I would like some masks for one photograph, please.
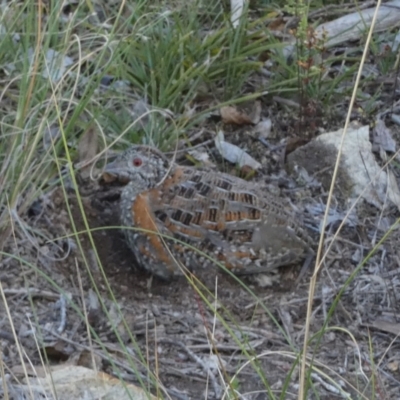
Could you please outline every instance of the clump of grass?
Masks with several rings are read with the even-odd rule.
[[[31,1],[22,6],[12,3],[1,15],[8,33],[0,37],[0,56],[4,62],[2,80],[0,163],[1,176],[0,181],[0,232],[2,245],[6,246],[13,236],[22,237],[29,232],[30,238],[36,235],[27,222],[21,231],[14,219],[23,220],[33,201],[56,186],[73,186],[79,199],[73,163],[77,158],[77,148],[80,135],[94,124],[102,134],[103,146],[115,140],[153,141],[158,144],[176,141],[177,135],[190,121],[183,116],[185,106],[194,104],[200,91],[205,89],[218,103],[240,97],[248,76],[260,66],[256,56],[272,44],[252,41],[248,38],[245,18],[238,29],[233,29],[227,16],[217,6],[203,7],[200,14],[193,5],[174,9],[166,9],[166,5],[144,2],[128,3],[125,10],[104,6],[105,18],[91,18],[90,3],[79,3],[69,16],[62,14],[63,10]],[[175,114],[175,125],[161,118],[142,131],[132,124],[132,109],[139,99],[154,109],[168,109]],[[21,265],[52,283],[51,277],[40,265],[36,267],[22,256]],[[88,326],[88,332],[101,344],[100,340],[89,326],[86,316],[73,301],[71,305]],[[88,260],[80,246],[80,233],[75,230],[76,241],[88,273],[91,277]],[[87,236],[91,236],[81,199],[79,200]],[[102,86],[102,79],[110,75],[115,84]],[[157,378],[149,371],[153,386],[158,390]],[[125,347],[127,358],[135,371],[135,364]],[[146,366],[145,359],[138,348],[139,359]],[[62,294],[62,289],[54,283],[53,288]],[[76,226],[70,212],[71,226]],[[110,297],[117,303],[110,288]],[[123,341],[119,340],[120,347],[125,348]],[[145,390],[149,389],[139,377]],[[102,302],[104,313],[109,312]]]
[[[249,96],[248,80],[261,68],[260,54],[268,52],[276,63],[274,80],[269,87],[251,88],[254,98],[267,90],[271,92],[291,91],[300,95],[304,114],[311,101],[328,103],[337,92],[338,83],[353,73],[328,79],[325,72],[337,59],[324,59],[324,40],[317,40],[307,20],[308,7],[303,3],[289,3],[288,11],[299,15],[297,59],[290,65],[279,53],[280,44],[270,36],[264,25],[265,17],[249,19],[249,14],[244,15],[238,28],[233,28],[225,8],[217,2],[192,2],[180,3],[139,1],[125,3],[125,9],[105,3],[96,17],[89,15],[98,7],[89,2],[79,2],[67,17],[60,8],[49,6],[46,10],[41,2],[26,1],[22,4],[11,3],[2,13],[1,22],[8,33],[0,36],[0,57],[3,61],[1,76],[2,92],[0,106],[0,245],[6,244],[18,227],[15,216],[24,219],[29,207],[35,199],[55,186],[65,186],[67,181],[76,191],[87,232],[74,232],[77,243],[83,234],[91,235],[74,176],[74,166],[80,134],[94,124],[101,133],[103,148],[115,140],[121,147],[133,142],[152,142],[166,147],[172,144],[186,128],[197,123],[200,115],[225,102],[239,102]],[[270,398],[275,398],[259,359],[265,358],[252,349],[246,336],[227,310],[212,303],[209,299],[212,295],[197,282],[191,281],[203,301],[233,338],[263,384]],[[299,361],[299,353],[261,299],[255,298],[286,339],[293,363],[284,376],[281,397],[285,395]],[[156,112],[148,115],[149,123],[142,125],[133,123],[134,108],[140,100]],[[240,386],[234,373],[231,377],[224,369],[222,375],[230,398],[239,398]],[[140,363],[147,368],[152,388],[161,392],[156,373],[146,365],[146,356],[136,347]],[[114,333],[134,371],[137,360],[132,357],[115,326]],[[20,259],[22,264],[51,281],[51,277],[28,260]],[[86,315],[74,304],[74,310],[88,326],[88,331],[101,344],[101,340],[89,326]],[[48,57],[49,50],[61,54],[60,66],[53,66]],[[189,117],[184,113],[187,107],[199,107],[199,113]],[[89,275],[89,262],[80,248]],[[209,102],[202,103],[198,98],[206,94]],[[115,297],[108,285],[109,297],[117,304]],[[105,77],[111,77],[112,84],[102,84]],[[54,283],[54,290],[62,294],[62,289]],[[72,60],[71,64],[64,63],[67,55]],[[125,323],[133,344],[135,339]],[[165,118],[166,109],[170,111],[171,118]],[[311,376],[307,375],[308,384],[312,386]],[[139,378],[145,390],[150,388]],[[19,231],[16,236],[23,236],[25,232]],[[211,343],[210,350],[218,352]],[[270,7],[260,2],[266,10]],[[320,56],[318,64],[313,63]],[[74,222],[70,213],[72,227]]]

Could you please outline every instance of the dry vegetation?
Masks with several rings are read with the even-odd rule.
[[[392,188],[399,182],[397,146],[400,139],[398,112],[398,31],[390,29],[343,43],[328,47],[328,38],[316,35],[315,26],[353,12],[375,6],[371,2],[327,4],[316,0],[309,10],[303,3],[271,4],[264,1],[251,1],[237,27],[231,26],[229,2],[196,1],[78,2],[8,2],[1,7],[0,188],[1,397],[7,399],[84,399],[87,388],[125,383],[107,398],[236,399],[400,399],[399,340],[399,241],[397,223],[400,215],[395,195],[374,202],[364,198],[349,202],[354,183],[342,168],[330,194],[337,153],[318,146],[314,138],[342,127],[349,120],[381,127],[371,129],[372,150],[377,163],[390,175]],[[251,276],[240,280],[217,269],[167,282],[156,279],[138,268],[118,228],[119,188],[101,186],[98,181],[105,158],[133,143],[154,143],[181,163],[214,163],[216,168],[254,180],[285,197],[303,213],[307,228],[318,244],[326,205],[330,203],[318,274],[313,275],[312,268],[299,278],[301,265],[286,267],[267,276]],[[222,158],[213,140],[221,129],[226,141],[246,151],[256,162],[257,168],[232,164]],[[43,380],[50,371],[66,371],[59,386]],[[81,366],[95,371],[95,381],[84,378]],[[363,54],[367,54],[359,83],[355,80]],[[290,41],[294,47],[290,57],[285,51]],[[141,392],[127,394],[134,384]],[[308,345],[303,358],[305,337]]]

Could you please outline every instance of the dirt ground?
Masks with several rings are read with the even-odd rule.
[[[114,376],[117,368],[125,380],[138,384],[135,367],[145,382],[149,381],[147,369],[151,370],[172,399],[217,399],[236,389],[242,399],[268,399],[266,381],[276,396],[286,387],[285,399],[297,398],[298,368],[288,377],[294,364],[295,354],[303,347],[304,327],[311,270],[297,283],[300,266],[285,267],[270,276],[242,278],[249,290],[223,272],[209,271],[199,277],[206,287],[188,282],[184,277],[166,283],[139,269],[119,230],[104,228],[118,225],[118,192],[111,194],[103,190],[95,183],[89,183],[89,190],[83,190],[83,207],[91,229],[98,258],[87,234],[71,235],[74,229],[79,232],[85,231],[85,225],[74,190],[67,188],[66,199],[61,187],[54,188],[40,198],[21,219],[15,220],[12,233],[3,250],[12,256],[3,256],[0,265],[0,278],[18,339],[25,352],[24,361],[37,365],[41,364],[40,357],[46,356],[51,364],[70,363],[92,366],[85,353],[95,348],[96,367]],[[399,246],[398,234],[393,234],[372,257],[338,299],[338,295],[358,264],[372,247],[377,224],[388,227],[399,215],[392,207],[383,212],[366,205],[359,205],[357,225],[346,225],[333,245],[320,273],[313,308],[310,351],[317,369],[310,378],[314,385],[308,394],[310,399],[359,398],[372,398],[372,393],[379,398],[400,398],[399,345],[397,340],[399,303],[397,299]],[[242,132],[237,137],[263,165],[263,173],[254,178],[274,187],[300,208],[327,200],[325,187],[301,185],[294,175],[285,174],[281,157]],[[16,369],[21,363],[9,321],[3,318],[0,334],[5,363],[18,379]],[[325,247],[331,243],[336,225],[329,227]],[[329,328],[321,338],[317,335],[329,316]],[[314,216],[313,225],[317,242],[320,217]],[[85,318],[95,332],[89,340]],[[336,201],[338,209],[345,211],[345,201]],[[129,349],[131,364],[124,354]],[[337,304],[332,313],[330,309],[336,300]],[[341,391],[331,383],[341,385]],[[5,313],[4,301],[0,304]]]

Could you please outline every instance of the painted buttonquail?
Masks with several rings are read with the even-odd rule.
[[[103,177],[107,177],[107,181],[115,180],[126,185],[121,192],[120,216],[128,244],[140,265],[159,277],[166,278],[183,274],[183,266],[194,272],[200,269],[209,268],[215,264],[212,260],[218,261],[235,274],[251,274],[264,272],[283,266],[299,262],[310,254],[313,243],[310,237],[282,199],[255,184],[230,175],[209,169],[176,165],[154,148],[137,144],[119,155],[116,160],[106,166]]]

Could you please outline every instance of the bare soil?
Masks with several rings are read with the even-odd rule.
[[[160,386],[174,399],[223,398],[224,391],[240,393],[236,398],[267,399],[266,382],[277,396],[285,389],[285,399],[297,398],[298,366],[289,378],[296,354],[303,346],[310,271],[297,283],[301,265],[284,268],[269,276],[243,278],[248,290],[230,275],[212,270],[200,275],[205,287],[184,277],[167,282],[153,278],[138,267],[119,230],[109,226],[118,226],[118,190],[111,194],[99,188],[96,182],[89,182],[82,193],[83,207],[95,246],[90,241],[76,195],[72,189],[65,194],[59,186],[45,194],[14,224],[13,233],[5,244],[0,266],[0,277],[17,337],[25,352],[25,360],[34,365],[41,365],[41,357],[46,356],[50,364],[70,363],[93,366],[86,353],[94,353],[98,369],[117,376],[116,368],[125,380],[138,384],[136,369],[145,383],[150,381],[148,370],[158,377]],[[399,307],[397,299],[399,244],[397,232],[380,247],[346,289],[340,293],[346,281],[371,248],[379,221],[389,227],[399,213],[392,209],[382,212],[366,205],[359,205],[357,226],[346,226],[335,241],[320,273],[313,308],[311,327],[310,357],[320,372],[314,371],[311,380],[314,385],[307,398],[333,399],[338,398],[373,398],[400,398],[399,345],[395,338],[398,331],[397,315]],[[273,186],[300,208],[326,200],[326,190],[321,186],[302,185],[284,171],[283,158],[242,131],[230,138],[247,146],[252,155],[265,164],[264,171],[257,178],[263,184]],[[4,360],[10,371],[17,371],[21,363],[9,321],[3,318],[0,334]],[[327,231],[325,247],[331,243],[336,224]],[[329,330],[321,336],[317,335],[328,320]],[[340,386],[342,391],[332,385],[327,376]],[[314,227],[317,231],[320,219],[314,218]],[[89,341],[87,321],[93,330]],[[6,305],[1,301],[1,306],[4,316]],[[129,349],[131,363],[125,354]]]

